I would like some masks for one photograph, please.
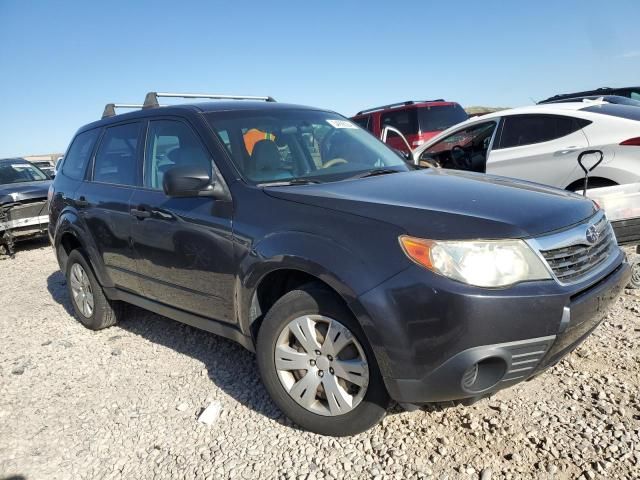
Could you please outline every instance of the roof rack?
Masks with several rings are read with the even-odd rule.
[[[142,107],[143,109],[156,108],[160,106],[158,102],[158,97],[187,98],[219,99],[234,100],[256,100],[270,102],[275,102],[275,98],[268,96],[256,96],[234,95],[212,94],[180,93],[152,92],[147,92],[144,103]]]
[[[441,102],[446,101],[441,98],[440,99],[426,100],[410,100],[381,106],[363,110],[358,112],[355,116],[359,115],[385,109],[391,108],[411,105],[420,103],[431,102]]]
[[[105,105],[105,107],[102,116],[103,120],[105,118],[111,117],[116,115],[115,108],[142,108],[144,105],[136,104],[125,104],[109,103]]]

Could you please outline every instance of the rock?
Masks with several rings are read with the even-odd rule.
[[[209,426],[216,422],[220,415],[222,408],[221,404],[217,401],[213,401],[205,408],[198,418],[198,422],[205,424]]]

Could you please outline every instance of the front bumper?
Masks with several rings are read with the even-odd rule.
[[[0,237],[4,236],[8,231],[14,240],[41,235],[45,235],[48,225],[47,200],[43,199],[22,204],[20,203],[14,204],[0,221]]]
[[[571,288],[560,286],[554,281],[524,283],[504,290],[479,289],[448,280],[418,267],[411,267],[359,298],[363,309],[359,316],[373,348],[390,396],[398,402],[417,404],[482,396],[530,378],[553,365],[582,342],[601,321],[608,306],[620,293],[629,280],[630,268],[626,262],[617,261],[595,284]]]

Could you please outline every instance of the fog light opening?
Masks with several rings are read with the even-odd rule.
[[[504,360],[498,357],[491,357],[482,360],[470,366],[464,373],[462,379],[462,386],[464,390],[473,393],[481,392],[494,386],[503,378],[507,370],[507,366]]]

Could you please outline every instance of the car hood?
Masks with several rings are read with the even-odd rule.
[[[509,238],[525,238],[560,229],[582,221],[594,214],[597,208],[591,201],[572,193],[533,183],[501,177],[449,170],[430,169],[417,171],[397,173],[331,183],[264,188],[268,195],[285,200],[331,209],[377,220],[396,225],[411,235],[434,239]]]
[[[0,184],[0,204],[19,202],[34,200],[41,198],[47,198],[48,190],[51,184],[51,180],[43,180],[45,181],[26,182],[7,184]]]

